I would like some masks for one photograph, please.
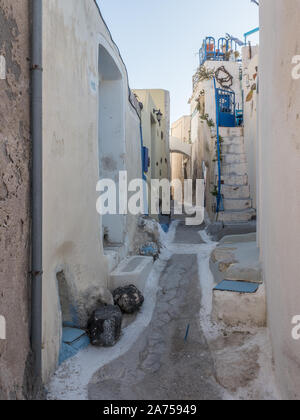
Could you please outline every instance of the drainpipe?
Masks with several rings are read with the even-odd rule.
[[[32,275],[31,298],[31,343],[33,354],[33,365],[36,384],[40,384],[42,373],[42,278],[43,274],[42,261],[42,227],[43,193],[42,140],[42,0],[32,0],[32,42],[31,85],[31,123],[32,145]]]

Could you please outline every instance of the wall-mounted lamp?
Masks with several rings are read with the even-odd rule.
[[[160,109],[159,110],[155,110],[154,108],[153,113],[156,114],[157,120],[159,123],[160,126],[161,124],[161,123],[163,115]]]

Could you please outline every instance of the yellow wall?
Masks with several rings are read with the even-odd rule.
[[[170,119],[170,99],[169,92],[164,90],[133,90],[139,102],[143,103],[143,108],[141,113],[142,119],[143,140],[144,146],[149,149],[149,155],[151,163],[148,172],[146,175],[149,187],[152,179],[170,179],[171,173],[170,162],[169,141]],[[160,125],[157,119],[157,116],[154,110],[160,110],[163,115]],[[149,189],[149,204],[151,194]]]

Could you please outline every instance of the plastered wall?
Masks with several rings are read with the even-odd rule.
[[[300,54],[299,46],[300,30],[299,22],[300,0],[260,0],[260,19],[261,31],[260,35],[259,78],[259,223],[261,255],[267,292],[268,321],[271,332],[274,354],[274,360],[277,379],[284,398],[300,399],[300,341],[292,339],[292,318],[300,313],[300,283],[299,279],[300,267],[299,251],[300,245],[300,79],[296,80],[292,78],[292,71],[295,66],[292,62],[293,57]]]
[[[108,263],[104,255],[102,219],[96,211],[96,201],[100,194],[95,191],[101,169],[114,174],[114,180],[118,182],[118,167],[128,170],[128,180],[141,177],[141,158],[140,125],[137,112],[129,102],[129,96],[126,69],[93,0],[77,0],[74,8],[74,0],[55,1],[47,0],[44,4],[43,30],[44,60],[43,85],[44,103],[43,107],[44,125],[44,224],[43,229],[44,245],[43,336],[43,375],[45,383],[57,366],[61,342],[62,313],[57,273],[63,273],[67,289],[63,295],[68,297],[72,323],[77,326],[85,327],[88,315],[99,301],[111,303],[111,296],[108,291]],[[99,84],[105,78],[107,103],[101,104],[108,114],[104,117],[114,120],[113,132],[98,135],[102,127],[99,123]],[[122,239],[126,252],[130,254],[136,227],[136,217],[129,215],[124,217]],[[111,76],[112,82],[117,79],[119,97],[115,107],[110,103],[109,86]],[[106,141],[105,156],[101,155],[100,141]],[[114,63],[113,72],[107,72],[108,63]],[[116,83],[112,84],[112,95],[116,94],[115,90]],[[106,51],[99,56],[99,46]]]
[[[29,92],[30,80],[29,21],[29,2],[25,0],[14,1],[0,0],[0,7],[0,185],[0,316],[6,320],[6,330],[2,330],[7,339],[0,339],[0,399],[22,399],[30,395],[30,350],[29,346],[30,268],[30,154],[31,147],[30,136],[30,99]]]

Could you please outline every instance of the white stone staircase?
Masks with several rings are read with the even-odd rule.
[[[250,197],[250,190],[248,182],[248,171],[247,160],[245,150],[243,131],[243,127],[226,128],[221,127],[219,133],[223,140],[222,147],[222,191],[224,211],[219,213],[218,220],[226,223],[239,222],[246,222],[251,220],[256,216],[256,212],[252,207],[252,201]]]

